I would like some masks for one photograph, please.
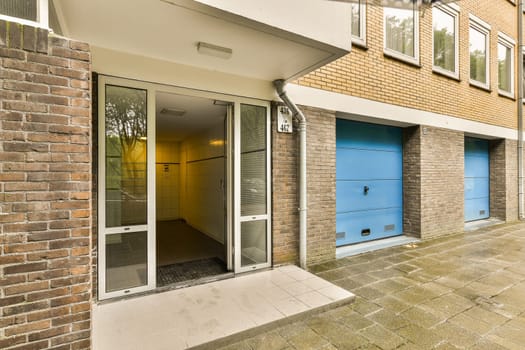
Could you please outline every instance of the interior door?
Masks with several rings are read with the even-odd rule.
[[[154,139],[154,99],[151,91],[124,80],[100,77],[99,82],[99,231],[99,300],[143,291],[155,288],[155,212]]]
[[[235,177],[236,181],[235,188],[235,216],[236,220],[235,231],[235,272],[241,272],[271,266],[270,210],[271,199],[270,192],[270,184],[269,113],[268,106],[239,103],[235,116]]]

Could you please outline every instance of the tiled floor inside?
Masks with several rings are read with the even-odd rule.
[[[93,350],[113,350],[118,349],[135,350],[170,350],[183,349],[203,344],[258,327],[264,327],[277,322],[315,310],[321,310],[351,302],[353,298],[353,294],[295,266],[285,266],[279,268],[187,288],[123,300],[93,305]]]

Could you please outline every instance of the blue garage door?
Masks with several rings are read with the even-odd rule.
[[[337,228],[336,245],[338,246],[378,239],[402,234],[402,129],[394,127],[343,120],[338,119],[336,126],[336,224]]]
[[[489,209],[489,144],[487,140],[471,138],[465,138],[465,180],[465,221],[473,221],[488,218],[490,214]]]

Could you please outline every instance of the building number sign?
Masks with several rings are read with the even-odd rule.
[[[278,119],[277,124],[277,131],[281,133],[292,133],[293,129],[292,124],[292,113],[289,108],[288,108],[284,106],[279,106],[277,115]]]

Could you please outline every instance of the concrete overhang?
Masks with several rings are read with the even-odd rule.
[[[322,0],[128,0],[55,0],[58,14],[64,34],[71,38],[87,42],[96,47],[117,51],[234,75],[269,81],[276,79],[292,80],[347,54],[351,50],[350,29],[350,6],[345,3]],[[200,42],[231,49],[231,55],[228,59],[204,54],[197,49]]]

